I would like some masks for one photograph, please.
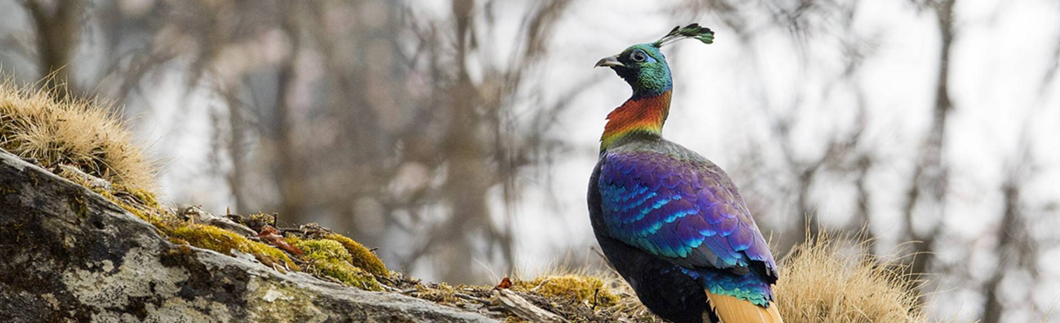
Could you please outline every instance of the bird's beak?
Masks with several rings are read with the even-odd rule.
[[[610,56],[599,60],[595,65],[595,67],[625,67],[625,65],[618,60],[618,55]]]

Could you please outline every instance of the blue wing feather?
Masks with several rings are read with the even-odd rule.
[[[722,171],[708,162],[681,159],[652,151],[624,151],[620,152],[607,152],[600,169],[599,184],[604,222],[614,238],[677,264],[695,278],[716,282],[710,288],[724,288],[744,279],[749,267],[756,261],[767,269],[764,274],[772,277],[758,277],[759,285],[775,281],[776,265],[766,243],[734,186]]]

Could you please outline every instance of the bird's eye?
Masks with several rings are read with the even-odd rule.
[[[642,52],[638,51],[631,53],[631,59],[635,61],[640,62],[644,61],[646,59],[646,55]]]

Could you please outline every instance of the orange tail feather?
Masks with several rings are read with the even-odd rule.
[[[711,308],[717,317],[724,323],[784,323],[774,302],[770,302],[768,309],[756,305],[748,301],[739,299],[733,296],[714,294],[706,292]]]

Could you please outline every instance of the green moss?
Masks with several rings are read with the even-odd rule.
[[[382,287],[376,279],[368,273],[354,266],[347,262],[335,259],[319,258],[308,257],[309,260],[316,270],[326,276],[334,278],[346,284],[366,290],[379,291],[383,291]]]
[[[381,291],[382,287],[372,274],[355,266],[351,262],[353,258],[344,246],[338,241],[323,239],[301,239],[293,237],[288,237],[287,242],[293,244],[304,252],[304,258],[309,264],[307,270],[311,272],[336,279],[341,282],[349,285],[368,290]]]
[[[284,264],[289,268],[296,270],[301,270],[286,254],[279,250],[259,242],[252,241],[238,234],[215,227],[201,224],[189,224],[170,229],[168,233],[171,239],[180,239],[186,241],[193,246],[212,250],[231,255],[231,250],[236,250],[240,252],[252,255],[264,264],[271,267],[275,264]]]
[[[546,297],[557,297],[564,298],[601,307],[609,307],[618,303],[619,298],[604,286],[604,281],[597,277],[581,275],[566,275],[562,276],[547,276],[539,277],[531,281],[524,281],[516,282],[512,288],[514,290],[534,293]]]
[[[128,194],[135,198],[136,201],[149,208],[158,209],[161,207],[154,194],[148,191],[123,184],[117,183],[112,184],[114,191],[123,192]]]
[[[327,234],[323,238],[340,243],[348,252],[352,258],[351,263],[355,266],[375,275],[385,277],[389,277],[389,272],[382,261],[370,250],[361,244],[347,237],[337,234]]]
[[[296,240],[295,246],[302,250],[307,258],[330,259],[340,260],[349,263],[352,257],[344,247],[338,242],[330,240],[307,239],[305,240]]]
[[[301,243],[305,240],[296,235],[290,234],[289,233],[284,236],[284,240],[288,243],[297,246],[297,244]]]
[[[112,194],[101,189],[95,190],[106,198],[119,206],[128,212],[155,226],[164,232],[169,232],[167,230],[170,226],[166,218],[162,216],[164,212],[157,209],[150,209],[142,207],[137,207],[122,200],[116,197]]]

